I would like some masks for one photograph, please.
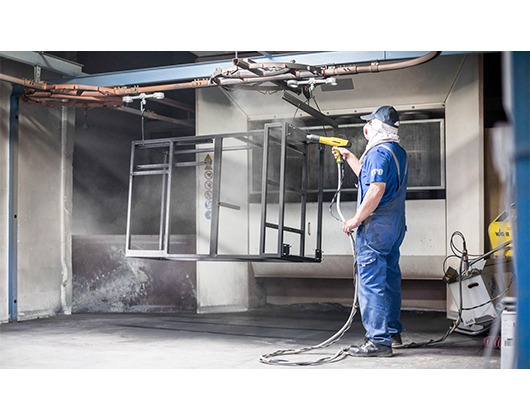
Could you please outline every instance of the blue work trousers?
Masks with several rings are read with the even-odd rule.
[[[398,202],[391,202],[389,206],[373,214],[358,227],[356,234],[356,247],[359,282],[358,296],[362,322],[366,332],[365,337],[376,344],[391,345],[391,335],[402,332],[402,325],[400,320],[401,304],[401,271],[399,265],[400,252],[399,248],[403,241],[406,229],[404,209],[400,210]]]

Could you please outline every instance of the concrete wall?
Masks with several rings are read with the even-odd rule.
[[[408,232],[402,248],[402,267],[405,279],[439,281],[443,275],[442,263],[448,252],[448,240],[453,231],[464,229],[470,249],[481,253],[483,241],[483,146],[480,61],[478,56],[454,55],[441,57],[427,64],[409,69],[376,74],[364,74],[353,77],[354,90],[317,93],[317,100],[321,111],[329,116],[370,112],[380,104],[392,104],[400,111],[416,111],[424,109],[445,109],[446,121],[446,199],[412,200],[407,201]],[[351,278],[351,251],[348,240],[338,241],[341,233],[336,221],[324,212],[323,235],[323,263],[314,264],[251,263],[252,270],[248,271],[245,263],[236,263],[245,267],[234,273],[232,263],[224,263],[223,269],[232,283],[227,283],[228,290],[213,279],[209,279],[205,268],[199,295],[199,306],[221,307],[235,301],[243,304],[248,298],[249,286],[244,277],[252,284],[251,275],[264,279],[271,278]],[[274,119],[290,121],[305,115],[280,98],[282,93],[268,95],[241,90],[222,94],[217,89],[201,91],[198,95],[197,105],[198,129],[199,133],[221,133],[249,129],[247,124]],[[435,301],[426,293],[427,308],[445,309],[445,295]],[[253,247],[256,241],[250,230],[249,247]],[[225,274],[211,267],[216,279]],[[251,206],[248,215],[259,215],[259,211]],[[343,209],[354,208],[354,203],[343,203]],[[415,292],[416,301],[421,300],[421,296]],[[417,306],[413,300],[409,306]],[[249,220],[247,226],[256,222]],[[210,268],[210,263],[203,263]]]
[[[18,319],[25,319],[71,312],[71,250],[70,235],[71,197],[73,130],[73,109],[47,108],[37,105],[22,105],[20,109],[18,163],[18,248],[17,252],[18,266]]]
[[[18,256],[18,264],[14,269],[18,299],[17,318],[21,320],[75,311],[127,310],[195,310],[195,264],[179,264],[174,262],[130,261],[124,258],[130,142],[141,138],[141,121],[139,117],[106,109],[90,110],[86,121],[82,110],[77,110],[77,122],[74,108],[64,109],[24,104],[20,107],[17,172],[14,178],[17,213],[17,245],[10,250]],[[8,172],[10,165],[8,154],[9,106],[11,87],[8,83],[0,83],[0,222],[0,322],[8,321],[9,264],[8,221]],[[109,52],[89,57],[88,66],[95,72],[100,65],[146,65],[146,60],[169,60],[166,64],[175,63],[178,58],[162,53],[130,54]],[[22,78],[33,79],[33,67],[0,58],[0,72]],[[147,121],[146,125],[147,135],[151,131],[172,131],[160,124],[153,126]],[[42,80],[56,80],[58,75],[42,70]],[[195,249],[195,237],[180,242]],[[75,161],[76,171],[73,173],[74,136],[76,140]],[[72,264],[72,234],[74,238],[74,264]],[[105,64],[111,56],[120,60]],[[139,62],[134,64],[129,60],[131,55]]]
[[[72,109],[49,108],[38,105],[20,104],[18,118],[18,132],[16,153],[12,161],[8,156],[10,102],[11,88],[3,83],[0,89],[0,127],[0,158],[3,173],[0,190],[0,202],[2,242],[0,249],[2,278],[1,282],[0,321],[8,321],[8,298],[10,286],[7,274],[9,252],[16,256],[16,265],[11,268],[16,281],[12,290],[16,290],[16,313],[12,313],[12,318],[22,320],[71,312],[71,248],[70,235],[72,191],[72,159],[74,114]],[[1,72],[22,77],[31,77],[33,68],[1,59]],[[16,242],[12,244],[8,243],[8,205],[12,198],[14,211]],[[8,171],[10,167],[15,168],[12,180],[13,190],[8,192]],[[43,71],[43,79],[57,76]]]
[[[463,64],[461,72],[447,98],[446,105],[446,147],[447,169],[446,177],[447,187],[447,231],[448,235],[457,230],[462,232],[466,238],[467,245],[471,253],[479,254],[484,251],[484,141],[482,95],[482,86],[480,60],[478,56],[468,56]]]
[[[462,233],[466,240],[468,250],[470,254],[480,254],[484,252],[485,237],[484,220],[484,185],[485,181],[484,170],[484,144],[482,82],[481,60],[478,56],[468,57],[463,65],[461,73],[447,99],[446,112],[447,146],[446,153],[448,164],[446,180],[447,180],[447,240],[450,241],[450,235],[457,230]],[[455,303],[450,297],[447,301],[447,312],[456,311]],[[457,237],[454,243],[461,249],[462,241]]]

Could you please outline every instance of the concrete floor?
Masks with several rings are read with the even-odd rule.
[[[454,333],[442,342],[430,347],[397,350],[391,358],[360,359],[348,357],[334,363],[308,367],[260,364],[260,356],[276,350],[316,345],[334,335],[347,321],[351,309],[342,306],[328,304],[281,307],[268,307],[244,313],[206,314],[121,314],[78,314],[0,325],[0,391],[8,413],[23,419],[50,418],[59,412],[70,413],[80,420],[166,418],[170,417],[219,418],[264,420],[294,418],[320,419],[360,417],[377,418],[381,412],[398,419],[445,418],[455,413],[464,418],[501,418],[519,414],[526,399],[521,394],[526,392],[529,377],[520,370],[500,369],[500,350],[484,348],[483,337]],[[442,337],[453,323],[441,312],[403,311],[402,319],[405,327],[404,340],[419,343]],[[339,342],[325,349],[286,358],[291,361],[312,361],[334,354],[338,349],[362,342],[364,333],[357,313],[352,325]]]
[[[281,307],[268,307],[243,313],[205,314],[180,313],[176,314],[145,314],[99,313],[67,315],[0,325],[0,369],[253,369],[308,369],[304,367],[271,366],[259,362],[260,356],[277,350],[315,345],[329,338],[344,325],[350,312],[348,307],[324,304]],[[347,357],[337,362],[316,366],[309,369],[500,369],[500,350],[484,348],[483,341],[485,335],[471,336],[454,332],[446,340],[433,346],[394,350],[394,357],[362,359]],[[405,329],[403,336],[405,342],[413,341],[419,343],[442,337],[453,323],[441,312],[403,311],[402,319]],[[327,348],[297,356],[285,356],[291,361],[311,361],[334,354],[338,349],[362,342],[364,333],[360,321],[360,315],[356,314],[352,325],[339,342]]]

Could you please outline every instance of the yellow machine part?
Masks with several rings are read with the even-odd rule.
[[[498,247],[507,242],[513,239],[512,234],[512,228],[509,216],[507,211],[503,211],[493,222],[491,222],[488,228],[488,232],[493,249],[494,248]],[[510,244],[509,246],[494,253],[495,256],[512,256],[512,245]]]

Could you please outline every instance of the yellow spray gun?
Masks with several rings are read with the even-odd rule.
[[[306,136],[309,141],[326,145],[340,147],[344,147],[348,148],[352,146],[351,142],[347,140],[341,138],[333,137],[327,137],[315,135],[310,134]],[[341,162],[342,158],[341,154],[337,151],[333,149],[333,153],[337,162]]]

